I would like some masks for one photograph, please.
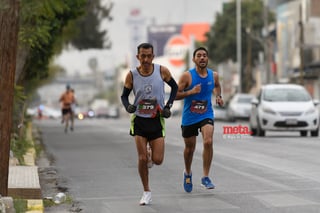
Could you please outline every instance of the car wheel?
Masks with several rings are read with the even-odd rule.
[[[250,127],[251,131],[250,133],[252,137],[253,136],[257,135],[257,129],[255,128]]]
[[[265,130],[262,129],[260,125],[259,119],[257,117],[257,135],[262,137],[265,136]]]
[[[314,137],[318,137],[319,135],[319,128],[314,131],[311,131],[311,136]]]
[[[236,121],[232,114],[228,111],[227,112],[227,120],[230,122],[235,122]]]
[[[300,136],[304,137],[307,136],[307,131],[300,131]]]
[[[252,120],[255,118],[250,118],[249,120],[250,134],[252,136],[256,136],[257,134],[257,128],[254,128],[252,125]]]
[[[229,120],[231,122],[235,122],[237,120],[233,117],[229,117],[228,121]]]

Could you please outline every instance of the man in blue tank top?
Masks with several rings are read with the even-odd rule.
[[[170,110],[176,95],[178,87],[170,72],[166,67],[155,64],[152,62],[154,57],[152,44],[147,43],[143,43],[138,46],[137,50],[138,52],[136,56],[140,63],[139,66],[129,71],[125,79],[123,91],[121,98],[122,103],[128,113],[134,113],[131,119],[130,135],[134,136],[138,155],[138,169],[144,190],[142,197],[140,201],[140,205],[147,205],[151,203],[151,193],[149,185],[148,166],[148,157],[151,158],[152,162],[157,165],[162,164],[164,156],[165,118],[169,118],[171,114]],[[171,87],[171,90],[169,100],[168,99],[165,105],[165,98],[164,81]],[[129,103],[128,97],[132,90],[134,94],[134,104]],[[148,144],[151,149],[151,156],[148,155]]]
[[[193,61],[195,64],[195,68],[189,70],[183,73],[179,80],[177,97],[176,95],[176,100],[184,99],[184,106],[182,116],[182,125],[181,123],[182,134],[185,143],[184,156],[185,167],[183,183],[185,192],[191,192],[193,187],[191,166],[196,144],[196,138],[200,131],[202,135],[203,143],[203,175],[201,179],[201,185],[208,189],[213,189],[215,186],[209,177],[210,169],[213,157],[213,144],[214,122],[214,115],[212,103],[212,95],[216,94],[216,103],[221,106],[224,104],[221,94],[221,86],[220,86],[218,73],[212,70],[207,68],[208,62],[208,51],[203,47],[198,47],[193,53]]]

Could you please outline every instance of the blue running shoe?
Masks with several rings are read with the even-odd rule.
[[[201,180],[201,185],[205,187],[207,189],[214,189],[215,187],[215,186],[212,182],[209,177],[203,177]]]
[[[183,187],[184,185],[184,190],[189,193],[191,192],[193,187],[192,180],[192,173],[189,175],[187,175],[184,171],[184,182]]]

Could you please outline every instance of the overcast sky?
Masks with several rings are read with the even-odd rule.
[[[108,30],[108,34],[112,43],[112,49],[107,51],[96,51],[92,50],[79,53],[80,52],[65,53],[58,57],[57,61],[65,67],[68,72],[84,72],[88,70],[87,65],[87,58],[96,56],[98,59],[98,64],[105,69],[105,67],[112,69],[113,67],[125,62],[129,54],[135,54],[130,49],[130,32],[128,24],[128,20],[130,15],[130,11],[135,8],[140,8],[141,16],[145,18],[146,26],[153,21],[157,24],[176,24],[202,22],[214,23],[215,15],[217,12],[221,12],[222,7],[222,3],[229,0],[148,0],[111,0],[114,2],[114,6],[111,12],[113,19],[112,21],[103,23],[103,27]],[[105,5],[110,0],[103,0]]]
[[[145,18],[148,25],[154,20],[157,24],[176,24],[200,22],[206,22],[213,23],[216,12],[221,11],[223,0],[160,0],[162,1],[154,0],[116,0],[112,11],[113,21],[107,25],[108,30],[113,44],[112,52],[114,52],[117,57],[125,57],[130,50],[130,32],[128,28],[128,20],[130,12],[133,8],[140,8],[141,16]]]

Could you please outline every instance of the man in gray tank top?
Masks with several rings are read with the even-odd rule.
[[[136,56],[140,63],[140,65],[127,73],[121,98],[122,103],[128,113],[133,113],[131,120],[130,133],[134,138],[135,140],[138,156],[138,169],[144,191],[140,201],[140,205],[146,205],[151,204],[151,191],[149,185],[148,164],[148,160],[157,165],[161,165],[163,161],[164,156],[165,118],[169,118],[171,115],[170,109],[176,96],[178,86],[167,67],[152,63],[154,57],[153,46],[148,43],[142,43],[137,48],[137,54]],[[165,104],[165,87],[164,82],[170,86],[171,90],[169,99]],[[129,96],[132,90],[134,95],[134,100],[133,104],[129,103]],[[150,152],[148,152],[148,147],[150,147]]]

